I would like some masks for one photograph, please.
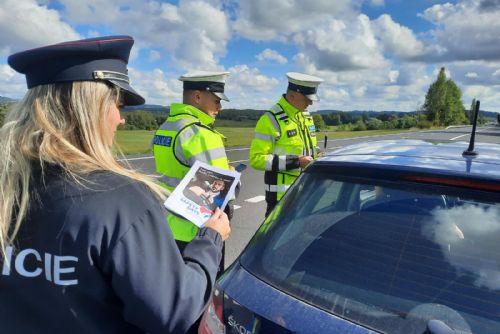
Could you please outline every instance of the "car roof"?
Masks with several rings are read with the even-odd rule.
[[[403,168],[409,167],[430,170],[439,170],[441,174],[446,171],[472,176],[481,176],[500,180],[500,144],[476,143],[474,150],[478,155],[465,157],[461,154],[468,148],[468,142],[448,142],[416,140],[385,140],[360,143],[344,147],[331,152],[319,160],[325,163],[344,162],[383,165],[399,166]]]

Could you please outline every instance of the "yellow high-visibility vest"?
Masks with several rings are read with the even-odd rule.
[[[316,158],[319,152],[317,145],[316,130],[312,117],[309,112],[299,110],[289,103],[283,95],[279,102],[261,116],[256,126],[250,149],[250,163],[253,168],[264,171],[266,199],[271,198],[279,200],[290,186],[297,178],[301,172],[298,159],[300,155],[309,156]]]
[[[213,129],[214,119],[202,111],[193,106],[184,104],[171,104],[168,118],[156,132],[153,141],[153,148],[157,172],[162,175],[159,183],[171,191],[177,186],[193,164],[198,160],[214,166],[229,170],[229,165],[223,142],[223,136]],[[198,227],[186,220],[169,212],[167,219],[176,240],[189,242],[195,237],[198,231]]]

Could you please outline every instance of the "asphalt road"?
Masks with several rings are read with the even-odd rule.
[[[232,233],[226,244],[226,253],[225,266],[229,266],[239,255],[260,225],[263,220],[265,211],[265,205],[263,185],[263,172],[255,170],[249,166],[242,174],[242,188],[238,198],[235,202],[235,213],[232,223]],[[433,140],[440,140],[453,142],[464,141],[469,142],[471,127],[468,127],[457,127],[435,131],[426,131],[398,134],[328,140],[327,151],[352,144],[380,140],[410,139]],[[475,142],[500,143],[500,127],[494,126],[478,127]],[[150,155],[128,157],[127,161],[135,168],[149,174],[155,174],[154,158]],[[249,148],[233,148],[226,151],[231,164],[236,165],[241,162],[248,165]],[[319,138],[319,146],[323,147],[324,143],[323,138]]]

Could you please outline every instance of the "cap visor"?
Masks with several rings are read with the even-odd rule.
[[[320,99],[318,95],[316,94],[311,94],[309,95],[305,95],[306,97],[307,98],[312,101],[320,101]]]
[[[128,106],[141,105],[145,103],[145,99],[140,95],[127,83],[123,81],[115,80],[107,80],[110,82],[121,89],[124,95],[124,105]]]
[[[211,92],[215,95],[221,99],[229,102],[230,101],[224,93],[218,92]]]

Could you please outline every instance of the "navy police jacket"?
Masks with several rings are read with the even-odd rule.
[[[76,182],[65,177],[56,168],[43,177],[35,175],[29,212],[14,243],[7,248],[5,261],[0,262],[0,333],[184,333],[200,316],[212,290],[221,255],[222,241],[219,233],[207,228],[202,228],[195,239],[180,254],[167,223],[162,203],[143,185],[130,179],[107,172],[97,172],[85,176],[87,181]]]

